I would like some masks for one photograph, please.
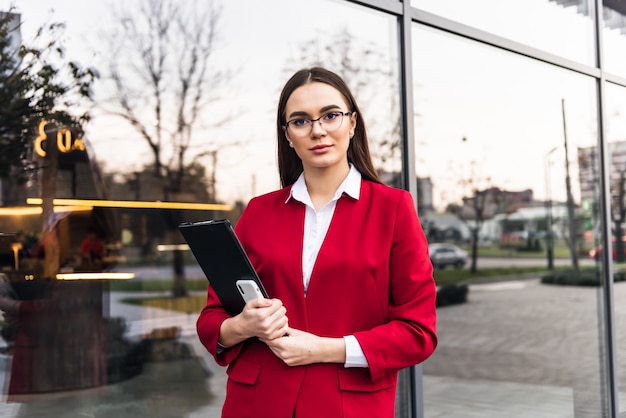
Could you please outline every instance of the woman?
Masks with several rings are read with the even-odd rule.
[[[214,293],[209,288],[207,304],[198,319],[197,330],[202,342],[220,365],[228,365],[227,391],[222,417],[326,417],[393,417],[397,374],[400,369],[420,363],[430,356],[436,345],[436,292],[425,238],[409,192],[382,185],[371,163],[365,126],[355,99],[342,79],[326,69],[316,67],[299,71],[286,83],[279,101],[277,118],[279,171],[283,189],[252,199],[235,226],[235,230],[272,299],[256,299],[247,303],[241,314],[231,317],[225,313]]]

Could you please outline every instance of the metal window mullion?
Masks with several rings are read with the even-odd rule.
[[[409,0],[404,0],[404,12],[402,16],[398,18],[399,30],[400,60],[400,86],[402,126],[402,166],[404,188],[412,194],[415,202],[417,202],[417,183],[415,167],[414,114],[414,107],[412,65],[412,44],[411,40],[412,36],[412,23]]]
[[[601,183],[600,196],[602,209],[601,216],[601,241],[604,249],[602,260],[603,283],[602,290],[603,300],[604,330],[605,354],[603,357],[605,372],[603,383],[607,390],[607,397],[605,405],[611,418],[619,418],[619,396],[617,380],[617,367],[614,310],[613,266],[612,257],[608,254],[612,254],[611,229],[610,159],[609,147],[605,133],[605,97],[606,79],[604,71],[603,46],[603,0],[595,0],[594,26],[596,47],[596,63],[601,72],[596,81],[597,87],[598,143],[600,158],[600,167]]]
[[[388,13],[398,16],[402,15],[403,8],[401,3],[397,1],[383,0],[347,0],[348,2],[367,7],[372,10],[382,11]]]
[[[603,72],[602,77],[603,75],[604,80],[623,87],[626,87],[626,78],[616,75],[608,73],[604,71]]]
[[[417,209],[417,180],[415,166],[414,100],[413,83],[412,54],[412,24],[410,0],[402,0],[403,14],[398,18],[399,34],[400,58],[399,63],[401,107],[402,133],[402,168],[404,188],[410,192]],[[412,418],[424,418],[423,395],[423,369],[421,364],[410,367],[409,374],[409,382],[410,412]]]

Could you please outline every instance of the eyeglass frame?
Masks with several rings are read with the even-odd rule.
[[[342,111],[331,111],[315,119],[306,118],[302,117],[298,118],[285,122],[283,126],[286,131],[289,127],[290,123],[291,123],[297,120],[307,120],[311,123],[310,126],[311,131],[308,132],[310,133],[312,130],[315,122],[319,122],[321,127],[328,132],[333,132],[341,127],[343,122],[343,118],[346,116],[350,117],[357,112],[353,111],[344,112]],[[325,129],[323,124],[320,120],[331,113],[342,114],[342,119],[341,124],[335,129],[331,131]]]

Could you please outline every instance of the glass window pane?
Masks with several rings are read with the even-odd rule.
[[[180,37],[194,25],[180,25],[176,18],[202,16],[208,3],[171,1],[179,10],[160,22],[176,26],[169,39],[177,42],[167,53],[160,107],[152,92],[151,76],[142,67],[156,50],[134,43],[130,32],[147,33],[145,2],[121,2],[114,7],[118,14],[131,13],[127,18],[113,18],[113,10],[104,4],[55,2],[51,20],[66,22],[67,56],[99,70],[102,76],[94,85],[95,98],[101,103],[80,139],[87,149],[68,153],[54,147],[58,131],[48,129],[42,151],[58,150],[57,172],[40,157],[36,157],[37,171],[25,185],[4,181],[0,184],[0,233],[0,256],[1,278],[20,280],[20,297],[34,299],[24,303],[31,316],[20,318],[18,327],[3,327],[3,393],[11,392],[11,402],[0,404],[1,416],[120,416],[219,416],[226,389],[226,373],[197,341],[195,321],[206,300],[207,281],[175,227],[182,222],[228,217],[234,224],[249,198],[279,188],[276,160],[276,108],[281,88],[291,74],[302,67],[321,64],[343,75],[357,97],[366,122],[376,164],[393,183],[401,169],[397,19],[347,2],[310,0],[301,2],[244,0],[223,3],[217,26],[218,35],[210,53],[208,73],[212,74],[191,134],[178,128],[181,118],[192,116],[179,108],[178,65],[186,67],[189,39]],[[19,2],[23,41],[31,40],[52,6],[48,1]],[[26,198],[43,196],[78,200],[53,203],[66,211],[53,213],[51,200],[26,206]],[[185,178],[176,184],[177,144],[185,148]],[[120,105],[113,76],[126,84],[126,109]],[[73,274],[83,280],[54,281],[54,287],[41,277],[56,277],[57,273]],[[51,235],[44,228],[41,211],[56,225]],[[86,280],[86,273],[107,273],[106,279]],[[114,281],[111,274],[134,274],[132,279]],[[85,199],[116,201],[111,208]],[[154,149],[161,151],[160,169],[156,169]],[[172,201],[185,203],[172,209],[160,203]],[[46,267],[45,257],[58,260],[56,265]],[[120,65],[118,74],[111,73],[112,64]],[[10,207],[22,210],[18,213],[2,211]],[[109,40],[122,49],[110,50]],[[72,134],[72,145],[80,138]]]
[[[594,65],[593,20],[589,14],[589,5],[587,0],[576,1],[544,0],[521,1],[513,0],[483,0],[470,2],[461,0],[411,0],[412,6],[459,22],[563,57],[590,65]]]
[[[597,243],[597,215],[592,211],[598,197],[584,194],[580,173],[589,160],[580,157],[583,150],[594,149],[596,142],[596,104],[593,79],[417,25],[413,30],[416,128],[416,171],[419,179],[427,179],[432,188],[433,211],[420,213],[431,243],[447,242],[466,250],[470,257],[463,271],[447,266],[436,267],[435,279],[450,297],[438,310],[439,347],[424,365],[424,390],[425,416],[460,416],[468,409],[478,416],[533,416],[582,415],[603,409],[600,362],[605,349],[600,339],[602,304],[597,286],[583,286],[588,281],[597,284],[598,268],[588,253]],[[468,287],[454,284],[464,271]],[[474,274],[471,256],[475,250],[477,257]],[[552,259],[553,273],[547,272]],[[565,281],[575,285],[556,285]]]

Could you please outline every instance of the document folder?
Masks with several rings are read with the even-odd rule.
[[[242,311],[245,303],[236,285],[237,280],[247,279],[254,280],[265,297],[269,297],[235,233],[229,221],[225,220],[212,220],[181,224],[178,228],[189,246],[194,256],[221,302],[227,313],[234,316]]]

